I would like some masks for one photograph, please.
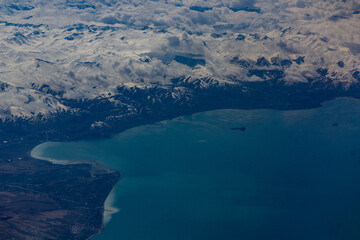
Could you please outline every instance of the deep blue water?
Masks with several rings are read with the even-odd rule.
[[[113,216],[102,234],[93,239],[98,240],[122,239],[127,240],[222,240],[360,240],[360,101],[351,99],[337,99],[317,109],[292,111],[256,110],[222,110],[206,112],[182,117],[152,125],[142,126],[129,130],[109,139],[62,143],[48,143],[40,146],[34,151],[34,155],[48,158],[72,160],[86,160],[95,161],[119,170],[123,176],[114,190],[115,198],[115,206],[121,210]],[[246,126],[245,132],[230,129]]]

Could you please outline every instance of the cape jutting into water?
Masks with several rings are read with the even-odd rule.
[[[104,232],[93,239],[100,240],[122,239],[127,240],[216,240],[220,239],[233,240],[261,240],[266,239],[289,240],[313,240],[317,239],[336,240],[360,240],[360,101],[351,99],[338,99],[327,103],[321,108],[307,110],[285,111],[263,110],[218,110],[181,117],[154,125],[141,126],[127,131],[108,139],[62,143],[47,143],[39,146],[33,151],[33,155],[38,157],[73,161],[77,160],[94,161],[121,171],[122,177],[107,202],[107,213],[116,212],[106,226]]]

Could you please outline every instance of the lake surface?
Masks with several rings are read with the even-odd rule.
[[[113,204],[120,211],[112,215],[112,219],[108,222],[103,233],[93,238],[95,240],[203,240],[240,240],[356,240],[360,238],[360,101],[352,99],[339,99],[326,103],[320,108],[308,110],[286,111],[262,110],[220,110],[200,113],[131,129],[108,139],[62,143],[46,143],[34,149],[33,156],[70,161],[95,161],[120,171],[123,176],[113,191]],[[245,131],[230,129],[245,127]]]

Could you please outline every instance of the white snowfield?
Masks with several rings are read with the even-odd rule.
[[[292,0],[211,0],[207,1],[199,0],[129,0],[125,1],[105,0],[0,0],[0,119],[22,117],[27,118],[58,111],[72,111],[60,102],[62,98],[73,99],[107,97],[120,85],[131,87],[168,86],[173,78],[188,76],[192,79],[211,78],[223,83],[231,83],[235,80],[250,81],[267,81],[255,75],[249,76],[247,68],[231,61],[235,58],[255,63],[260,57],[265,57],[269,62],[273,58],[292,60],[304,57],[304,63],[283,67],[286,74],[284,80],[290,84],[297,81],[307,82],[309,77],[317,77],[320,73],[315,69],[324,68],[328,69],[328,77],[336,84],[340,81],[350,83],[356,81],[353,73],[359,70],[360,56],[360,2],[356,0],[324,0],[320,1]],[[270,65],[257,65],[257,69],[279,69],[279,66]]]

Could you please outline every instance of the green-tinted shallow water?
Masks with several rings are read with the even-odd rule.
[[[191,240],[200,239],[213,240],[218,239],[233,240],[360,240],[360,101],[351,99],[339,99],[325,104],[321,108],[309,110],[291,111],[255,110],[248,111],[236,110],[223,110],[206,112],[162,122],[156,125],[149,125],[131,129],[110,139],[62,143],[47,143],[34,150],[34,155],[48,158],[72,160],[94,160],[120,171],[123,176],[114,190],[115,198],[115,206],[121,210],[113,216],[102,234],[92,239],[99,240]],[[245,132],[230,129],[243,126],[247,127]]]

